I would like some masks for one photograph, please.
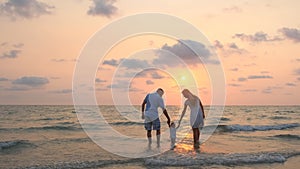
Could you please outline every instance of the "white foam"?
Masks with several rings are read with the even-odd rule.
[[[22,140],[18,140],[14,141],[10,141],[0,142],[0,150],[3,149],[9,148],[17,145],[18,144],[23,143],[21,142],[25,142]]]
[[[190,155],[161,156],[148,159],[145,160],[145,164],[147,165],[162,166],[185,166],[200,165],[204,166],[211,165],[235,165],[248,164],[271,163],[282,163],[286,161],[286,159],[292,156],[300,154],[300,152],[295,153],[267,153],[245,154],[213,154],[215,155],[209,154],[200,154],[196,156]]]
[[[234,125],[226,126],[227,128],[228,129],[232,131],[259,131],[276,130],[281,130],[290,128],[299,127],[299,124],[297,123],[293,123],[291,124],[287,124],[271,125],[263,125],[259,126],[243,125]]]

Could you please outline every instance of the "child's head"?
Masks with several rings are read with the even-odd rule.
[[[176,127],[175,124],[175,122],[171,122],[170,125],[170,127]]]

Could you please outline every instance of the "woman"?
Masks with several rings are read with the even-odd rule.
[[[183,96],[188,99],[185,101],[184,108],[181,115],[178,126],[178,128],[180,124],[182,119],[186,112],[187,106],[189,106],[191,112],[190,113],[190,122],[193,132],[194,146],[195,148],[199,148],[200,127],[203,127],[204,123],[204,121],[203,119],[205,118],[203,106],[199,98],[193,94],[187,89],[184,89],[182,92]]]

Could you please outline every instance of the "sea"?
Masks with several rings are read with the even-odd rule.
[[[85,113],[100,113],[104,120],[100,122],[96,120],[90,122],[90,127],[99,126],[92,129],[94,133],[101,134],[97,141],[86,129],[87,125],[83,124],[77,109],[72,105],[0,105],[0,168],[7,169],[48,169],[52,168],[67,169],[72,168],[76,169],[121,168],[136,168],[140,169],[157,168],[196,168],[215,169],[232,168],[236,169],[265,168],[277,169],[282,168],[298,169],[300,165],[300,106],[225,106],[221,117],[209,116],[214,110],[214,106],[205,106],[206,117],[204,126],[201,130],[201,144],[199,149],[193,148],[193,136],[188,123],[182,123],[177,131],[178,139],[174,150],[169,149],[168,127],[164,115],[160,115],[162,131],[161,147],[157,147],[156,142],[155,132],[152,133],[153,137],[152,144],[149,148],[144,127],[140,115],[141,106],[134,106],[134,110],[124,106],[118,107],[111,105],[98,107],[101,112],[95,112],[86,105]],[[182,106],[168,106],[167,109],[173,121],[177,122],[182,110]],[[147,156],[126,156],[126,150],[134,152],[144,151]],[[114,138],[110,141],[108,129],[126,137]],[[135,146],[124,145],[125,140],[129,142],[136,139],[140,139]],[[212,133],[208,136],[205,129],[214,129]],[[119,151],[108,148],[107,143],[108,141],[111,147],[116,147]],[[189,118],[188,113],[183,117],[187,122]],[[97,123],[103,123],[106,127],[102,127]],[[98,143],[105,139],[106,143]],[[140,148],[139,144],[145,148]]]

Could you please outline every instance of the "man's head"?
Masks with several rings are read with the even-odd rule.
[[[165,91],[161,88],[158,88],[156,92],[161,96],[163,96],[164,92]]]

